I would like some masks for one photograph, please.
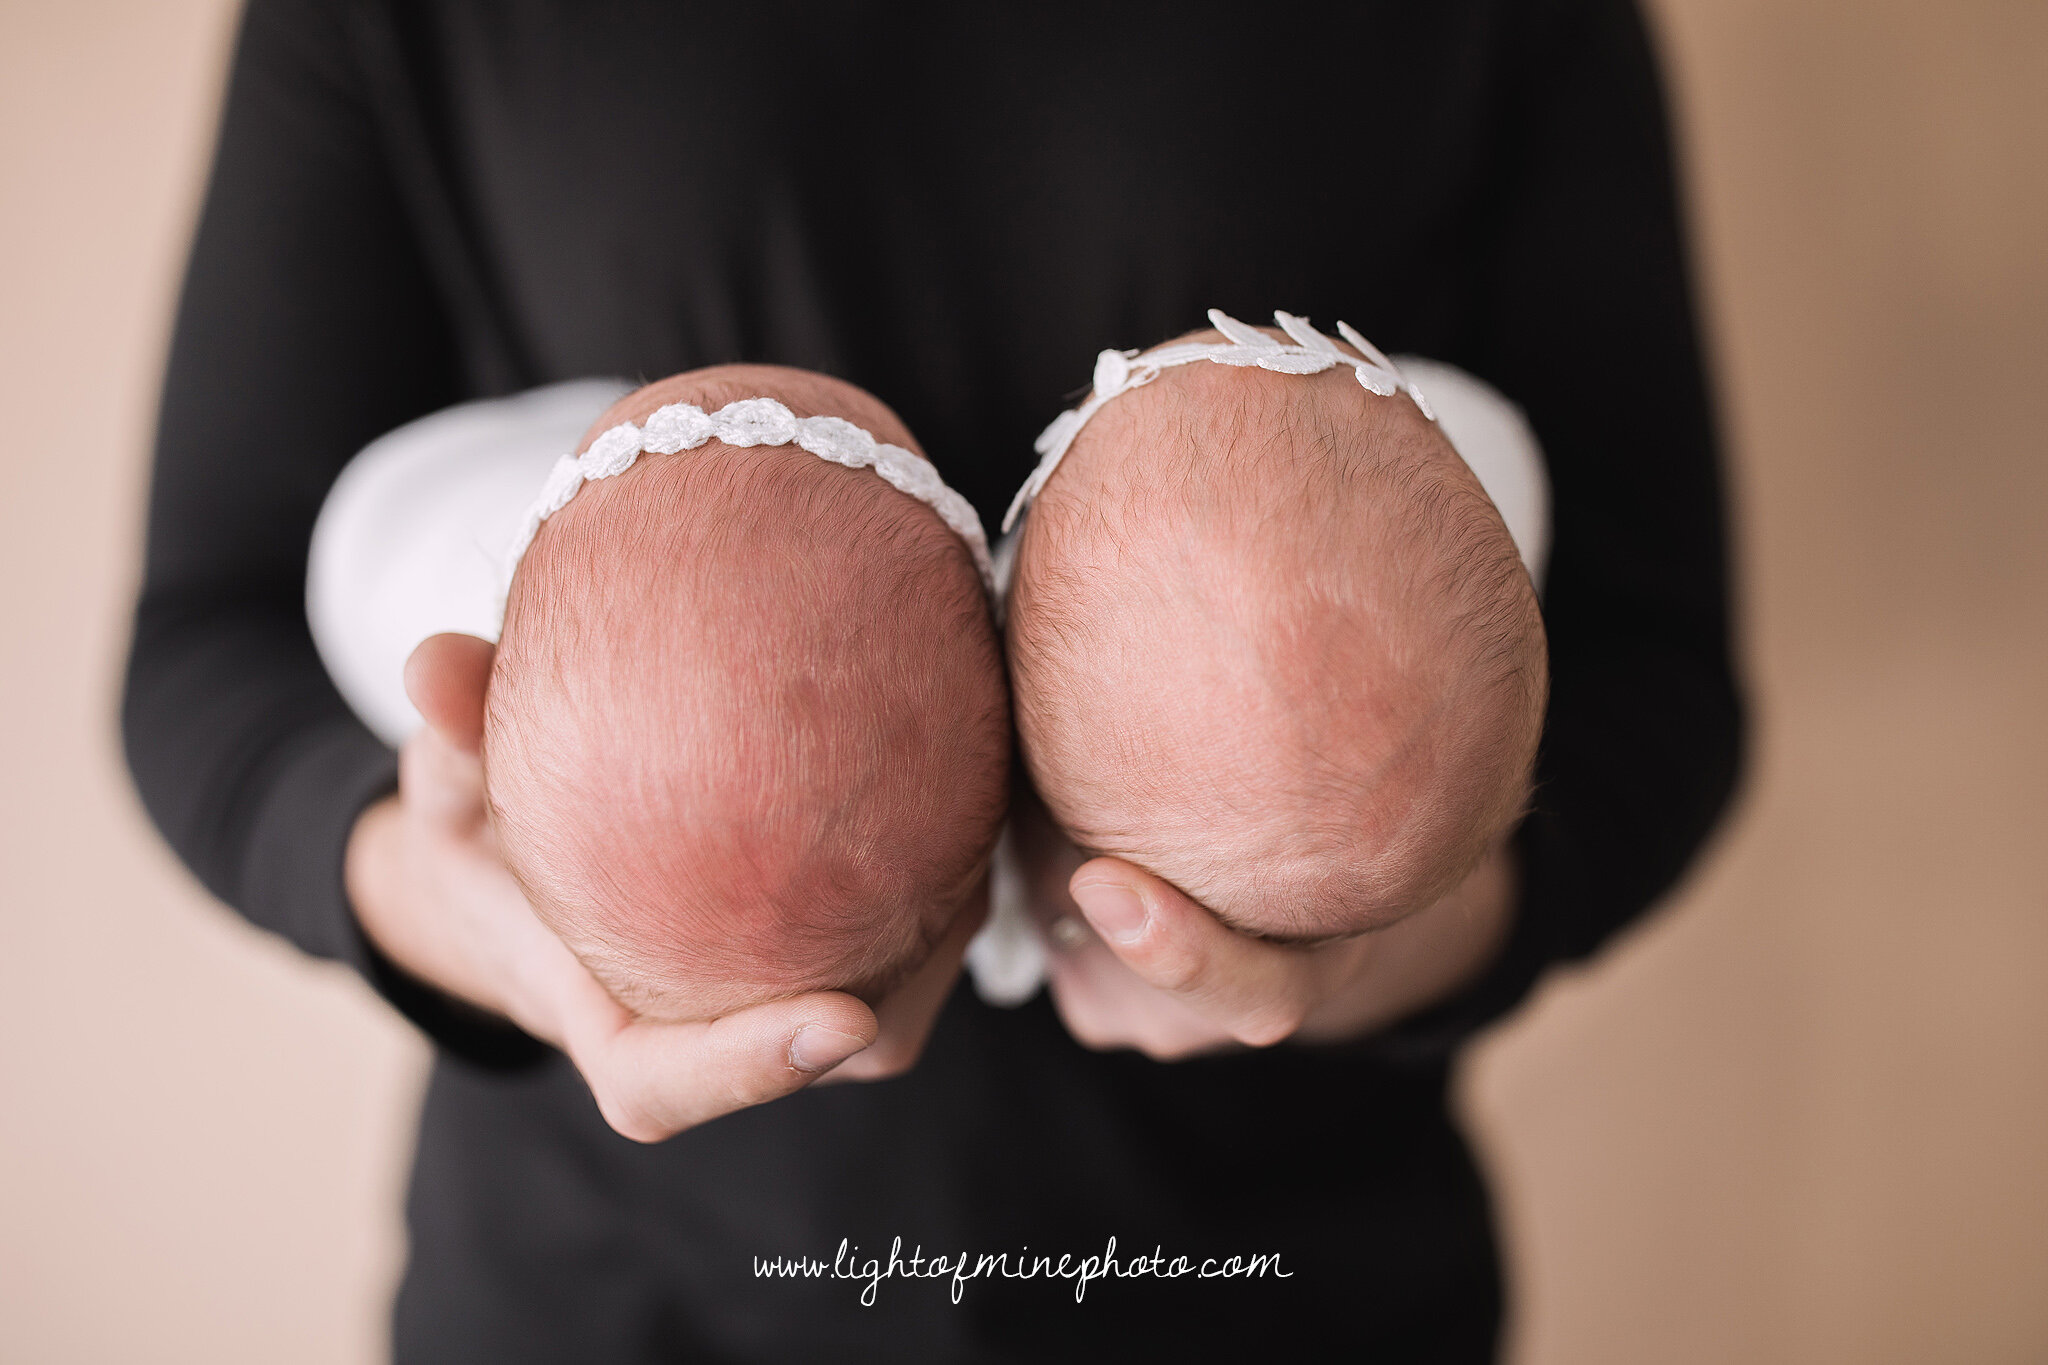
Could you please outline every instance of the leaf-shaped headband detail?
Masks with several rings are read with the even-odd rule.
[[[1343,363],[1352,367],[1360,386],[1384,398],[1405,391],[1425,417],[1434,423],[1435,415],[1421,392],[1405,379],[1391,360],[1345,321],[1335,324],[1340,337],[1358,353],[1346,353],[1302,317],[1276,310],[1274,320],[1294,344],[1284,343],[1213,308],[1206,312],[1211,323],[1227,340],[1222,343],[1180,343],[1148,352],[1105,350],[1096,359],[1091,396],[1078,407],[1059,414],[1034,442],[1041,461],[1018,492],[1000,528],[1007,533],[1052,475],[1081,429],[1107,402],[1132,389],[1152,382],[1164,369],[1199,361],[1299,375],[1318,374]]]

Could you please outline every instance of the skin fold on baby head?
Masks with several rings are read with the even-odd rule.
[[[715,440],[691,452],[643,456],[620,476],[589,483],[543,526],[515,573],[488,693],[484,755],[487,792],[500,851],[543,917],[623,1005],[647,1018],[699,1019],[815,989],[847,989],[873,1002],[914,969],[980,890],[1004,806],[1010,726],[999,645],[971,554],[931,509],[866,470],[837,466],[793,446],[736,448]],[[857,387],[816,374],[767,366],[726,366],[673,377],[621,399],[584,438],[682,401],[713,411],[738,398],[775,397],[798,416],[837,415],[900,447],[920,449],[892,411]]]
[[[1363,390],[1348,366],[1300,377],[1200,362],[1172,368],[1104,406],[1077,438],[1024,523],[1005,626],[1021,752],[1048,811],[1083,849],[1124,858],[1173,883],[1232,927],[1272,939],[1314,941],[1384,927],[1452,890],[1525,808],[1547,694],[1547,650],[1534,590],[1498,512],[1447,440],[1404,394],[1386,399]]]

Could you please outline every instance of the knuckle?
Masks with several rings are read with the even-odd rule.
[[[662,1123],[643,1088],[629,1083],[607,1051],[577,1049],[572,1056],[603,1118],[614,1131],[631,1140],[643,1143],[658,1142],[674,1134],[674,1126]]]
[[[1227,1041],[1227,1036],[1204,1029],[1191,1029],[1185,1025],[1173,1026],[1155,1024],[1144,1030],[1144,1036],[1134,1044],[1147,1058],[1162,1062],[1177,1062],[1215,1050]]]
[[[1154,986],[1173,992],[1186,992],[1196,990],[1204,984],[1208,975],[1206,964],[1197,954],[1170,949],[1161,952],[1154,957],[1147,975]]]
[[[601,1114],[612,1128],[622,1136],[639,1143],[655,1143],[673,1135],[673,1129],[655,1119],[638,1097],[625,1096],[613,1091],[593,1091]]]
[[[1169,1040],[1144,1039],[1135,1044],[1136,1049],[1152,1061],[1169,1063],[1184,1060],[1194,1049],[1183,1043]]]
[[[1305,1013],[1299,1004],[1291,1001],[1264,1007],[1253,1012],[1240,1021],[1231,1031],[1233,1037],[1241,1043],[1254,1048],[1270,1047],[1292,1036],[1300,1028]]]
[[[722,1114],[761,1105],[803,1088],[814,1077],[797,1069],[784,1054],[779,1052],[772,1058],[754,1053],[749,1049],[736,1047],[724,1052],[711,1073],[719,1078],[714,1093],[718,1102],[716,1112]]]
[[[1061,1012],[1069,1035],[1086,1050],[1097,1053],[1133,1047],[1133,1041],[1125,1030],[1111,1025],[1090,1009],[1068,1005]]]
[[[720,1087],[720,1111],[729,1113],[758,1105],[781,1094],[784,1087],[749,1071],[730,1074],[725,1077]]]
[[[1088,1051],[1101,1053],[1131,1047],[1129,1040],[1119,1033],[1083,1024],[1070,1028],[1070,1034]]]

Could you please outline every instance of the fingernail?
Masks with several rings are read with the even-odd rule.
[[[1148,918],[1148,911],[1142,899],[1128,887],[1114,882],[1088,882],[1074,888],[1072,894],[1089,921],[1103,937],[1117,943],[1131,943],[1143,934]]]
[[[821,1025],[807,1025],[796,1033],[789,1047],[789,1063],[792,1068],[807,1073],[819,1073],[829,1070],[868,1046],[868,1042],[858,1037]]]

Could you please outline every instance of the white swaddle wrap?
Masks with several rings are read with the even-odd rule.
[[[370,729],[395,748],[424,722],[403,692],[402,665],[422,639],[453,630],[495,641],[499,633],[503,568],[529,505],[559,459],[609,406],[633,387],[622,380],[592,379],[556,384],[507,397],[467,403],[421,418],[382,436],[353,458],[329,492],[313,531],[307,575],[307,611],[315,646],[342,696]]]

